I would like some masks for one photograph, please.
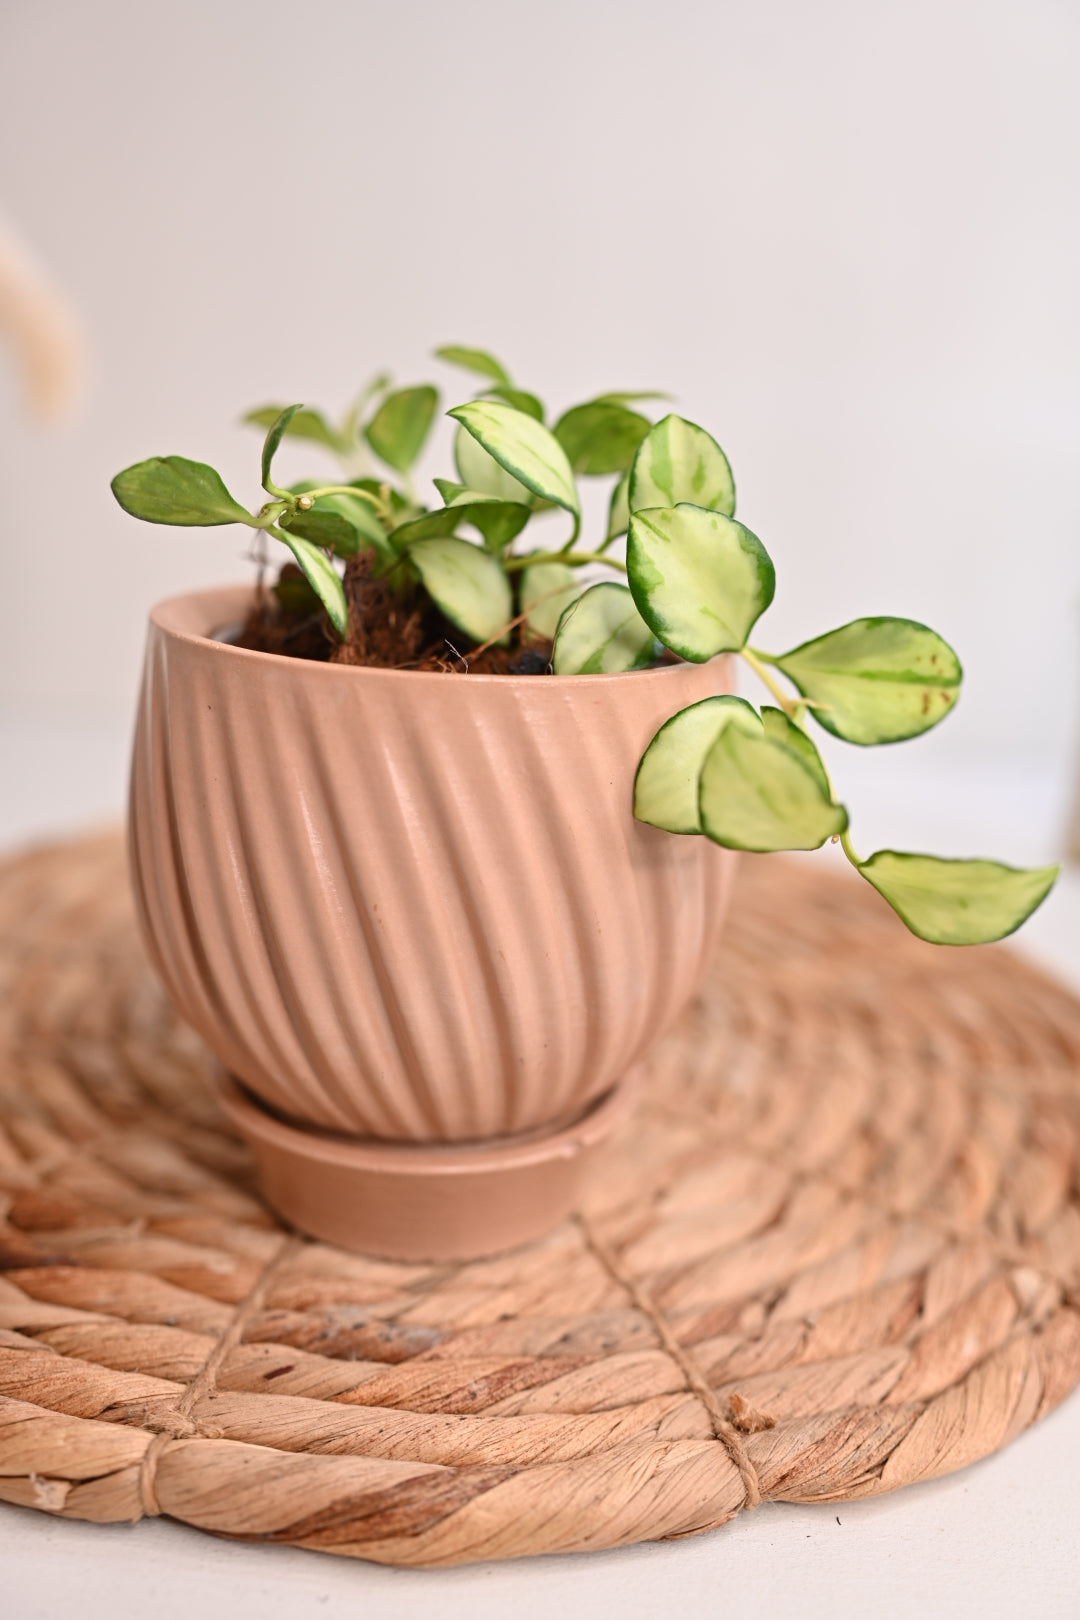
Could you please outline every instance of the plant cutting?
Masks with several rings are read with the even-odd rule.
[[[749,642],[776,589],[765,546],[736,516],[731,465],[710,433],[672,413],[652,422],[646,394],[604,393],[546,422],[545,406],[486,351],[451,347],[437,352],[481,381],[477,395],[452,408],[455,477],[434,480],[441,504],[423,505],[412,477],[438,405],[430,384],[396,391],[381,377],[339,425],[297,404],[250,413],[264,431],[260,502],[243,507],[213,468],[175,455],[137,463],[112,481],[120,505],[151,523],[243,525],[292,553],[273,590],[214,592],[163,603],[153,614],[132,780],[131,850],[137,902],[152,955],[174,998],[220,1059],[225,1104],[255,1147],[269,1197],[303,1228],[359,1248],[423,1258],[483,1252],[538,1234],[572,1206],[589,1155],[624,1108],[634,1064],[695,990],[720,927],[735,851],[811,850],[832,839],[917,935],[953,945],[1004,937],[1047,894],[1056,872],[884,850],[862,858],[809,726],[861,746],[901,741],[933,727],[955,706],[962,671],[952,648],[927,626],[899,618],[862,618],[778,655]],[[340,474],[286,485],[274,479],[275,457],[287,437],[314,443],[340,460]],[[603,532],[584,539],[579,478],[612,480]],[[761,679],[773,702],[756,708],[731,689],[736,655]]]

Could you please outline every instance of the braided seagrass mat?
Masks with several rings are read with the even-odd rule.
[[[120,839],[110,836],[30,853],[0,872],[0,1498],[60,1515],[107,1522],[163,1513],[217,1534],[280,1541],[402,1565],[444,1564],[681,1536],[718,1525],[765,1499],[820,1503],[878,1493],[955,1469],[996,1450],[1058,1403],[1080,1378],[1080,1219],[1076,1188],[1080,1004],[1000,947],[948,953],[911,940],[869,888],[800,861],[744,860],[726,943],[703,995],[649,1062],[639,1111],[610,1150],[585,1213],[536,1246],[480,1263],[432,1267],[365,1260],[283,1232],[254,1195],[246,1153],[224,1125],[204,1079],[204,1055],[148,973],[132,925]]]

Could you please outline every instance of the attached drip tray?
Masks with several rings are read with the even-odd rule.
[[[254,1151],[263,1193],[271,1205],[299,1231],[354,1252],[407,1261],[451,1261],[478,1258],[522,1245],[544,1235],[577,1208],[589,1166],[599,1147],[630,1110],[634,1087],[625,1079],[592,1104],[577,1120],[552,1132],[459,1145],[382,1143],[298,1128],[270,1112],[228,1072],[218,1066],[215,1083],[226,1115]]]

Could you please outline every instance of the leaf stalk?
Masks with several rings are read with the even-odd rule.
[[[753,649],[745,645],[740,651],[740,655],[765,686],[785,714],[795,721],[795,711],[800,706],[798,701],[788,696],[765,667],[765,664],[775,662],[770,656]]]

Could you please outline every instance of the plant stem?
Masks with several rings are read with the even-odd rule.
[[[763,665],[768,664],[778,665],[779,660],[759,650],[744,646],[740,654],[758,676],[785,713],[794,723],[805,729],[804,720],[806,710],[829,710],[831,705],[804,697],[792,698],[786,695]]]
[[[370,504],[379,515],[386,515],[389,509],[387,503],[370,492],[351,485],[333,485],[318,488],[305,492],[306,496],[312,503],[319,498],[330,495],[345,495],[358,498]]]
[[[598,563],[625,573],[626,565],[617,559],[612,559],[598,552],[586,553],[576,553],[563,550],[554,552],[544,551],[536,551],[519,556],[514,556],[506,559],[503,566],[507,573],[517,572],[535,563],[542,562],[560,563],[572,568],[594,563]]]
[[[765,662],[774,662],[769,656],[754,650],[745,645],[741,650],[741,656],[762,682],[786,715],[794,719],[794,712],[798,705],[797,701],[787,696],[783,690],[765,667]]]
[[[845,830],[840,836],[840,843],[845,855],[851,864],[857,869],[861,868],[862,863],[853,846],[849,830]]]
[[[628,570],[624,561],[606,556],[603,552],[572,552],[564,555],[560,559],[566,565],[572,567],[581,567],[593,563],[598,563],[621,572],[625,574]]]
[[[274,501],[266,504],[259,512],[258,516],[251,521],[251,526],[262,531],[272,530],[274,525],[287,508],[288,503],[284,501]]]
[[[572,551],[573,547],[580,535],[582,519],[579,511],[573,514],[573,526],[572,533],[559,552],[554,554],[553,560],[565,560]]]

